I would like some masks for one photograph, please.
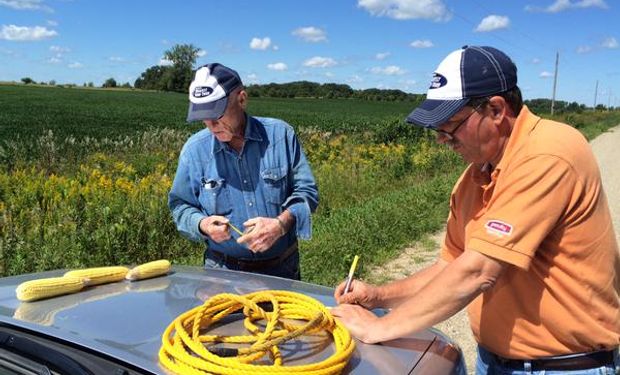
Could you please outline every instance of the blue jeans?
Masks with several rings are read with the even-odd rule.
[[[486,374],[491,375],[522,375],[526,374],[545,375],[560,375],[564,374],[571,375],[593,375],[597,374],[602,375],[609,375],[620,374],[620,357],[617,350],[614,360],[614,364],[610,364],[606,366],[582,370],[574,370],[570,371],[564,370],[542,370],[534,371],[526,369],[522,369],[518,370],[506,367],[496,361],[493,355],[482,347],[478,346],[478,354],[476,364],[476,375],[482,375]],[[525,367],[527,367],[527,361]]]
[[[296,280],[301,280],[299,261],[299,252],[297,251],[292,254],[275,267],[265,269],[258,271],[253,272],[257,273],[274,276]],[[229,268],[223,263],[216,260],[205,257],[204,268],[221,268],[234,270],[233,268]]]

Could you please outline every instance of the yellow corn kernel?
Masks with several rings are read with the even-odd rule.
[[[84,269],[73,270],[66,272],[64,276],[80,277],[85,279],[87,286],[97,285],[107,283],[120,281],[124,279],[129,269],[123,266],[111,266],[109,267],[99,267]]]
[[[166,274],[169,272],[171,265],[168,260],[158,260],[142,264],[131,269],[127,274],[125,278],[132,281],[145,279],[154,277]]]
[[[52,278],[47,278],[27,281],[20,284],[16,289],[16,296],[19,301],[32,301],[64,294],[74,293],[82,289],[85,285],[84,279],[77,277],[54,277]]]

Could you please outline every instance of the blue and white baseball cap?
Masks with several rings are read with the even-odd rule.
[[[405,118],[408,123],[428,128],[434,129],[443,124],[466,105],[470,99],[489,96],[507,91],[517,86],[517,68],[510,58],[502,52],[494,48],[485,46],[465,46],[449,54],[439,65],[435,71],[425,101]]]
[[[206,120],[212,120],[219,119],[224,113],[226,109],[228,101],[228,95],[234,90],[243,84],[237,72],[225,66],[218,63],[211,63],[203,66],[197,69],[194,79],[189,88],[189,99],[190,101],[187,118],[187,122]]]

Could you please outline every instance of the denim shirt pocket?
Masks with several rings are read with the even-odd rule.
[[[226,181],[223,179],[213,179],[203,178],[201,182],[202,186],[200,191],[199,200],[207,215],[226,215],[232,213],[232,206],[229,192],[226,185]]]
[[[270,203],[278,205],[283,204],[287,196],[286,193],[287,185],[286,172],[286,168],[282,167],[265,168],[261,172],[261,176],[263,180],[265,188],[265,194],[266,200]]]

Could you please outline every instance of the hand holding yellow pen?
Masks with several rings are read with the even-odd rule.
[[[345,288],[343,294],[345,294],[349,292],[350,288],[353,278],[354,273],[356,269],[359,258],[359,256],[355,255],[354,259],[350,268],[348,276],[346,281]]]

